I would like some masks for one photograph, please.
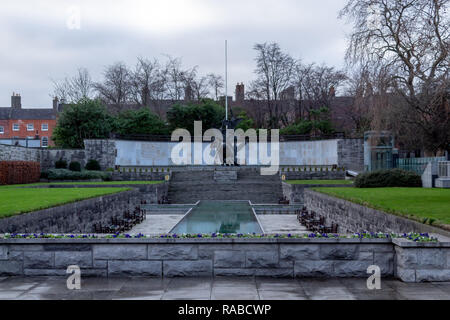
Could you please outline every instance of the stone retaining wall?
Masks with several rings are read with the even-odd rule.
[[[123,239],[0,239],[0,276],[67,276],[66,270],[69,265],[79,265],[82,277],[121,277],[125,276],[172,277],[264,276],[271,277],[294,278],[368,277],[367,270],[369,266],[375,265],[380,267],[383,277],[396,277],[405,282],[450,281],[450,243],[433,243],[419,244],[405,240],[393,239],[361,240],[355,239],[216,239]]]
[[[381,232],[404,233],[414,232],[423,233],[432,233],[441,234],[447,237],[450,237],[450,232],[444,230],[439,228],[427,225],[405,218],[373,209],[348,201],[310,190],[305,190],[305,206],[311,211],[313,211],[325,217],[327,221],[339,224],[339,233],[351,233],[368,231],[369,232]]]
[[[105,224],[110,223],[112,217],[118,217],[123,216],[124,211],[133,209],[139,204],[142,199],[141,193],[134,190],[117,194],[104,196],[73,203],[30,213],[18,215],[13,217],[0,219],[0,232],[5,233],[80,233],[90,233],[94,232],[94,224],[99,223]]]
[[[396,239],[392,241],[395,243],[396,265],[395,275],[404,282],[441,282],[450,281],[450,243],[415,243],[408,241],[403,241]]]
[[[325,171],[327,170],[319,171],[289,171],[285,170],[280,172],[280,174],[285,176],[287,180],[345,180],[346,176],[346,172],[343,168],[338,171],[337,170],[331,171],[333,170]]]
[[[289,199],[291,204],[305,204],[304,193],[305,195],[305,190],[312,188],[319,187],[351,187],[351,185],[316,185],[310,184],[312,185],[291,184],[283,182],[283,195],[287,197],[287,199]]]
[[[73,161],[77,161],[84,167],[91,158],[98,161],[103,171],[109,168],[114,168],[116,155],[115,142],[111,140],[85,140],[85,149],[58,149],[36,148],[27,148],[18,146],[0,145],[0,161],[35,161],[40,162],[42,172],[55,167],[55,162],[61,159],[65,160],[69,163]]]
[[[367,277],[367,267],[374,264],[380,265],[384,276],[394,276],[394,248],[389,240],[374,241],[346,240],[317,241],[302,239],[294,241],[282,240],[243,240],[152,240],[148,239],[136,240],[105,240],[0,240],[0,275],[22,275],[33,276],[66,275],[66,268],[70,265],[79,265],[84,276],[112,277],[117,276],[140,276],[161,277],[242,276],[297,277]]]

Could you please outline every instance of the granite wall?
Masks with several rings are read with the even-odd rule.
[[[343,140],[338,140],[338,145],[337,149],[338,157],[338,166],[346,168],[348,170],[359,172],[364,172],[364,143],[363,139],[345,139]]]
[[[289,199],[291,204],[305,204],[305,197],[304,199],[305,190],[307,190],[311,188],[320,187],[351,187],[351,185],[317,185],[311,184],[305,185],[297,184],[299,185],[294,184],[290,184],[285,182],[283,182],[283,195],[287,197],[287,199]]]
[[[140,192],[134,190],[117,194],[99,197],[52,208],[6,218],[0,219],[0,233],[90,233],[94,232],[94,224],[99,223],[105,224],[110,223],[112,217],[122,217],[124,212],[133,209],[140,204],[142,197]]]
[[[441,234],[447,237],[450,237],[450,232],[444,230],[439,228],[423,224],[410,219],[390,214],[351,202],[311,190],[305,190],[304,194],[305,206],[311,211],[313,211],[325,217],[329,221],[339,224],[339,233],[351,233],[368,231],[369,232],[381,232],[404,233],[414,232],[423,233],[434,233]]]
[[[0,240],[0,275],[48,276],[53,275],[66,276],[66,268],[70,265],[80,265],[82,276],[93,276],[108,277],[121,276],[176,277],[253,276],[283,277],[287,278],[302,277],[368,277],[367,270],[370,265],[379,265],[384,276],[394,276],[394,247],[389,240],[340,240],[316,241],[307,239],[285,240],[233,240],[229,239],[219,240],[129,239],[69,240],[46,240]]]

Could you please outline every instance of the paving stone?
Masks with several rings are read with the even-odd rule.
[[[198,258],[198,245],[182,245],[176,244],[178,245],[148,245],[148,259],[155,260],[178,260],[183,259],[190,260],[194,260]]]
[[[278,267],[279,261],[279,256],[278,251],[258,251],[254,252],[247,252],[246,257],[246,267],[249,268],[274,268]]]
[[[230,250],[230,245],[228,244],[216,244],[208,245],[210,244],[206,245],[199,245],[198,248],[198,258],[204,260],[213,259],[215,255],[215,252],[220,251],[225,251]]]
[[[358,249],[359,249],[358,245],[347,245],[343,244],[335,245],[330,245],[326,244],[324,245],[320,245],[320,258],[326,260],[350,260],[357,259],[358,253]]]
[[[211,298],[214,300],[235,300],[233,301],[242,300],[259,300],[260,298],[256,287],[250,288],[245,289],[241,288],[238,290],[236,290],[231,287],[229,288],[212,288]]]
[[[407,249],[396,247],[396,261],[397,265],[403,268],[413,268],[417,266],[418,262],[418,250],[416,249]]]
[[[93,266],[92,259],[92,252],[88,251],[84,252],[55,252],[55,267],[67,268],[68,266],[75,265],[79,266],[81,268],[88,268]]]
[[[8,258],[8,247],[5,245],[1,245],[0,248],[0,260],[7,260]]]
[[[396,274],[398,278],[405,282],[410,283],[412,283],[416,281],[416,271],[413,269],[406,269],[399,266],[397,266]]]
[[[147,245],[135,245],[137,244],[129,245],[107,245],[93,245],[93,256],[95,260],[147,260]]]
[[[135,275],[142,276],[149,276],[162,277],[162,263],[159,261],[123,261],[115,260],[113,261],[108,261],[108,275],[116,277],[117,276],[131,276]]]
[[[367,271],[368,267],[372,265],[372,263],[368,261],[335,261],[334,264],[334,276],[341,277],[368,277]]]
[[[216,251],[214,255],[214,267],[217,268],[244,268],[245,266],[246,260],[246,256],[245,252],[241,251],[223,250],[219,250],[221,251]]]
[[[307,300],[309,299],[307,295],[302,291],[290,290],[281,291],[275,290],[276,291],[270,290],[258,290],[259,295],[261,300],[282,300],[280,301],[289,300]]]
[[[394,272],[394,253],[382,252],[375,252],[374,255],[374,260],[373,264],[380,267],[382,275],[385,276],[393,276]]]
[[[54,267],[54,253],[50,252],[25,252],[24,255],[24,268],[29,269],[50,269]]]
[[[226,269],[218,268],[214,268],[214,276],[219,277],[243,277],[254,276],[254,270],[252,269],[239,268],[235,269],[230,269],[224,268]]]
[[[164,276],[169,277],[182,277],[191,276],[202,277],[207,276],[211,277],[213,273],[212,261],[206,260],[200,260],[196,261],[163,261],[163,268]]]
[[[445,269],[439,270],[433,269],[427,270],[429,269],[419,269],[417,270],[416,271],[416,281],[421,282],[427,281],[428,282],[432,282],[434,281],[439,282],[443,282],[450,281],[450,269]]]
[[[18,261],[0,261],[0,274],[1,276],[14,275],[21,275],[22,273],[22,269],[23,263]]]
[[[308,259],[313,260],[319,260],[319,245],[298,245],[280,244],[280,259],[295,260],[304,260]]]
[[[329,276],[333,271],[333,261],[295,261],[294,270],[294,275],[297,277],[315,277],[313,276],[320,277]]]
[[[418,265],[422,268],[445,268],[447,263],[446,258],[447,258],[445,254],[447,250],[441,249],[432,249],[428,248],[426,249],[422,249],[418,250]]]

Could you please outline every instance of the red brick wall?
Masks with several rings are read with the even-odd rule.
[[[40,178],[40,162],[11,161],[0,161],[0,185],[26,184],[31,183],[39,182]]]
[[[0,118],[0,127],[1,125],[4,129],[4,134],[1,134],[0,132],[0,139],[5,139],[10,137],[10,133],[9,122],[8,120],[1,120]]]
[[[8,123],[5,128],[5,134],[0,136],[2,138],[11,138],[15,137],[22,138],[33,137],[39,135],[42,144],[42,137],[48,137],[49,141],[49,146],[53,146],[54,144],[51,138],[53,131],[56,126],[56,120],[7,120]],[[34,131],[27,131],[27,124],[34,124]],[[14,123],[19,124],[19,131],[13,131],[12,128]],[[42,124],[48,124],[48,131],[42,131]],[[0,120],[1,122],[6,120]]]

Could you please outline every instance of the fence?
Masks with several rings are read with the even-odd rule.
[[[431,158],[415,158],[399,159],[395,159],[394,162],[394,167],[408,171],[412,171],[418,173],[416,174],[422,175],[428,164],[428,163],[432,162],[436,162],[445,161],[447,157],[433,157]]]
[[[438,169],[438,174],[440,178],[450,178],[450,161],[441,161],[443,162],[439,162]]]

